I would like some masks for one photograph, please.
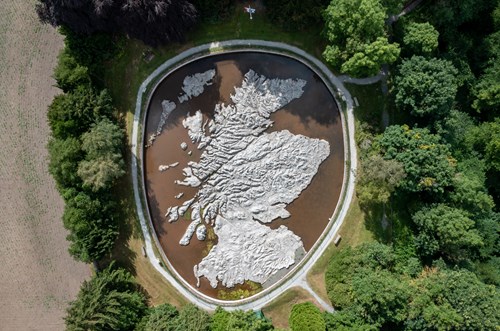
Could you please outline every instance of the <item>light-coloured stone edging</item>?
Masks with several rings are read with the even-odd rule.
[[[354,129],[353,106],[352,98],[339,79],[331,73],[322,62],[305,52],[295,47],[282,43],[257,40],[231,40],[201,45],[190,49],[168,60],[158,67],[140,86],[137,97],[133,123],[131,148],[132,154],[131,170],[136,207],[144,237],[145,250],[152,265],[159,272],[182,294],[190,301],[205,309],[212,310],[221,305],[227,309],[260,309],[288,289],[295,286],[301,286],[306,280],[307,273],[329,245],[335,236],[343,222],[354,193],[355,175],[357,167],[357,157],[354,139]],[[288,56],[300,61],[321,76],[333,95],[340,99],[339,106],[343,127],[345,161],[343,186],[339,200],[331,219],[320,238],[302,260],[281,280],[259,293],[251,297],[239,300],[231,301],[218,300],[207,296],[192,288],[171,266],[159,244],[157,236],[154,232],[145,201],[145,189],[143,185],[142,168],[138,166],[139,159],[142,165],[142,151],[144,144],[144,134],[141,132],[146,113],[143,109],[143,105],[148,105],[153,91],[163,78],[180,66],[200,58],[228,51],[251,51],[271,53]],[[157,258],[153,246],[152,237],[157,246],[163,261]],[[321,302],[326,309],[333,310],[325,302]],[[145,104],[144,95],[149,95]],[[167,269],[163,268],[163,263],[167,265]]]

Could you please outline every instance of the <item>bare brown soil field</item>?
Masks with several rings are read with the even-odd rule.
[[[46,109],[52,98],[58,92],[51,77],[57,55],[63,44],[61,36],[50,26],[43,26],[38,22],[34,8],[35,0],[0,0],[0,204],[0,330],[64,330],[63,316],[68,302],[74,299],[82,281],[90,275],[89,267],[72,259],[67,252],[66,231],[63,227],[61,219],[63,203],[47,170],[48,158],[46,148],[49,132],[46,117]]]

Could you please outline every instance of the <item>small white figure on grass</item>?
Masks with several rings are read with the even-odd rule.
[[[252,14],[253,14],[257,11],[255,10],[257,9],[251,8],[250,4],[248,7],[244,7],[245,12],[249,13],[250,17],[250,19],[253,19]]]

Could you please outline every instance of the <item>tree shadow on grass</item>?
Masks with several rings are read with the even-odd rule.
[[[142,233],[136,210],[132,184],[132,178],[130,174],[130,167],[126,168],[127,173],[120,178],[113,189],[113,195],[116,199],[117,205],[118,235],[113,248],[109,255],[98,262],[101,268],[108,265],[114,260],[117,267],[121,267],[126,269],[135,276],[136,272],[134,262],[138,255],[130,245],[131,238],[142,238]],[[127,153],[126,157],[128,166],[131,161],[131,154]]]
[[[390,242],[391,238],[391,230],[390,223],[384,215],[384,207],[382,204],[372,203],[360,203],[360,207],[363,212],[365,216],[364,220],[365,226],[367,230],[373,233],[375,239],[379,242],[386,244]]]

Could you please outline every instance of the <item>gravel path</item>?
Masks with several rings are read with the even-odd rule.
[[[255,310],[260,309],[291,287],[300,286],[312,293],[325,310],[332,311],[333,307],[317,296],[307,283],[306,277],[308,272],[332,241],[336,235],[346,215],[354,193],[355,177],[357,166],[357,157],[354,134],[353,102],[351,96],[340,79],[332,74],[322,62],[296,47],[281,43],[257,40],[232,40],[221,42],[216,42],[195,47],[188,50],[168,60],[153,72],[141,85],[139,89],[134,117],[131,149],[133,155],[131,167],[135,202],[145,240],[145,246],[148,257],[153,266],[157,270],[185,296],[192,302],[203,308],[211,310],[219,305],[229,309]],[[302,58],[313,64],[330,82],[339,94],[346,105],[346,111],[342,113],[348,126],[344,128],[344,136],[346,154],[349,158],[350,169],[345,168],[344,177],[348,178],[343,189],[344,201],[339,207],[337,220],[324,237],[319,246],[315,247],[297,271],[283,282],[271,287],[255,297],[231,302],[214,299],[200,294],[195,294],[187,289],[187,285],[180,276],[175,277],[164,269],[153,251],[153,240],[148,228],[148,222],[143,212],[143,205],[141,200],[142,190],[139,185],[139,174],[138,163],[142,155],[142,146],[138,146],[139,130],[142,118],[141,109],[143,101],[143,95],[152,80],[177,63],[201,52],[222,50],[226,48],[237,49],[264,48],[274,52],[291,53],[298,59]]]

